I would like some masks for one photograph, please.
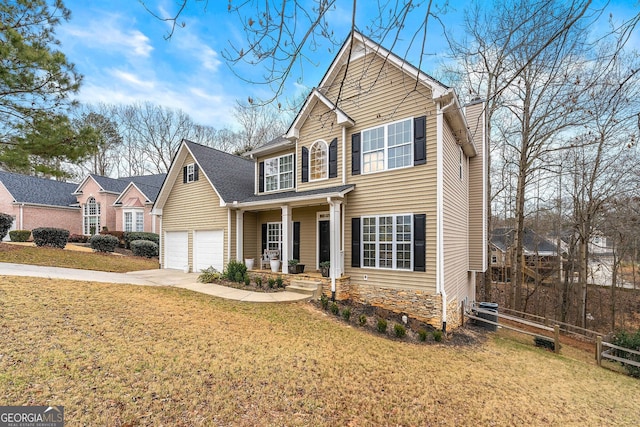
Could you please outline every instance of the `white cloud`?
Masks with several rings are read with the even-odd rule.
[[[140,78],[132,73],[117,69],[112,69],[114,70],[109,70],[109,74],[110,74],[116,78],[135,87],[143,88],[147,90],[152,90],[155,85],[153,81]]]
[[[116,15],[100,16],[101,19],[90,20],[81,24],[75,25],[69,24],[62,27],[62,35],[65,45],[76,45],[80,44],[93,49],[99,49],[111,53],[120,53],[126,56],[149,57],[153,49],[149,38],[139,30],[122,28],[122,24],[120,18]]]

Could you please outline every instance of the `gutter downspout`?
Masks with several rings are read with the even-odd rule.
[[[443,149],[444,139],[443,141],[444,110],[451,106],[454,102],[453,98],[452,101],[444,107],[440,109],[440,102],[437,106],[437,151],[436,155],[437,161],[437,200],[436,225],[437,231],[436,246],[436,290],[441,293],[442,303],[442,331],[446,334],[447,308],[447,296],[445,287],[444,256],[443,221],[444,185],[443,168]]]
[[[228,214],[227,235],[227,263],[230,261],[231,257],[231,208],[227,208]]]

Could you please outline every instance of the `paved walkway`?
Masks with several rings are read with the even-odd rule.
[[[198,273],[186,273],[176,270],[159,269],[122,273],[114,273],[86,270],[7,263],[0,263],[0,275],[36,277],[55,279],[62,279],[151,286],[166,286],[182,288],[226,299],[249,302],[291,302],[308,300],[311,296],[288,291],[267,293],[247,291],[208,283],[198,283]]]

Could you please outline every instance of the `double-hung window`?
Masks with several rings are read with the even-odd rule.
[[[186,181],[187,183],[194,182],[195,180],[195,164],[191,163],[193,164],[188,164],[186,167]]]
[[[362,253],[363,267],[410,270],[412,269],[413,241],[412,215],[385,215],[383,216],[371,216],[362,218]]]
[[[272,191],[293,188],[294,184],[293,161],[293,154],[290,154],[265,160],[264,164],[265,166],[265,187],[266,191]]]
[[[127,210],[123,212],[124,216],[123,220],[124,226],[124,231],[131,232],[140,232],[144,231],[144,212],[137,210]]]
[[[362,131],[362,159],[363,173],[369,173],[405,167],[413,165],[413,120],[412,118],[369,129]]]

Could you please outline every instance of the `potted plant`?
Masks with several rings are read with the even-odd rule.
[[[278,257],[274,257],[270,259],[270,263],[271,271],[274,272],[278,272],[280,269],[280,261]]]
[[[252,258],[248,258],[246,259],[245,260],[245,264],[247,268],[247,270],[253,270],[254,264],[254,259]]]
[[[324,261],[319,264],[322,276],[323,277],[329,277],[330,273],[330,261]]]
[[[305,265],[298,262],[300,261],[296,259],[292,259],[288,261],[289,267],[289,274],[299,274],[304,272],[304,269]]]

